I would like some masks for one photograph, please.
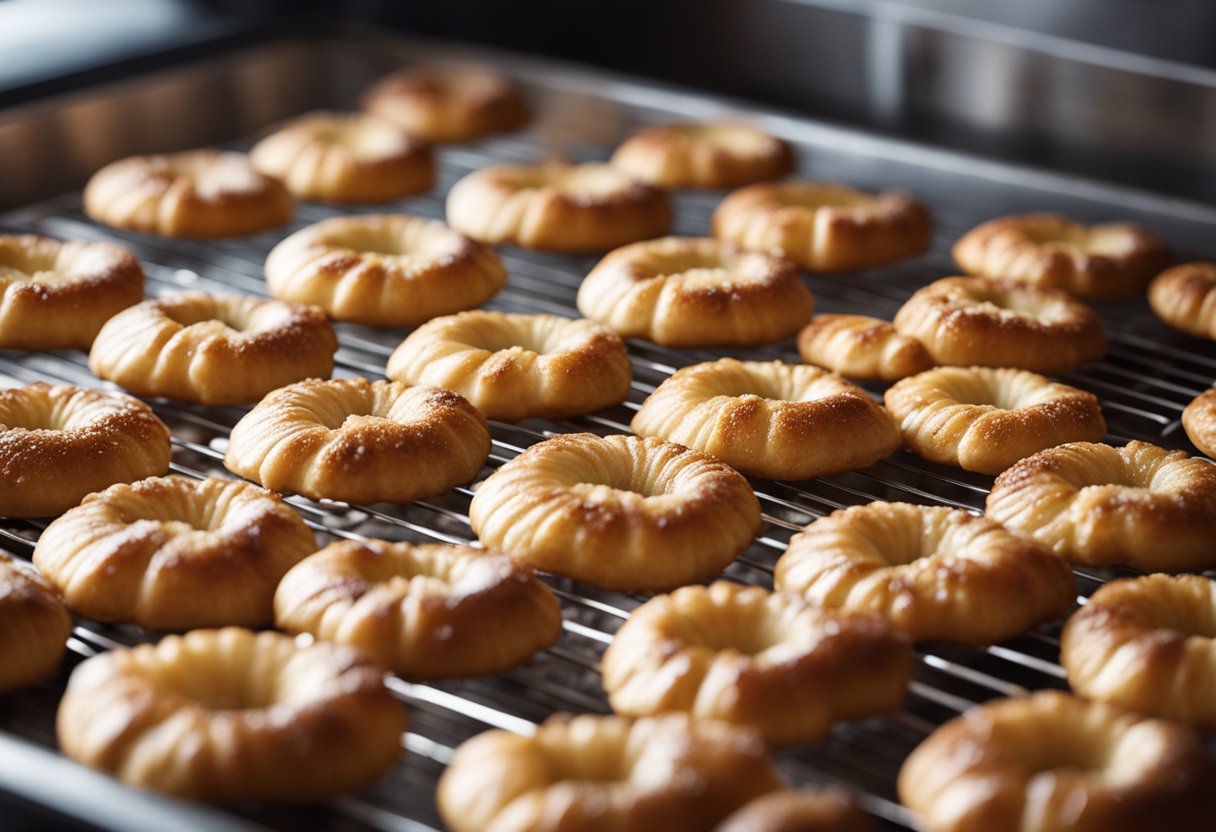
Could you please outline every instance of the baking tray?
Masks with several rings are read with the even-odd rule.
[[[261,266],[270,248],[290,232],[329,216],[390,210],[442,219],[444,197],[455,180],[485,165],[561,156],[575,160],[605,159],[624,136],[642,124],[684,119],[746,118],[794,143],[799,153],[799,175],[874,189],[895,187],[910,191],[930,207],[936,222],[931,253],[893,266],[847,275],[805,275],[820,312],[855,312],[889,318],[915,288],[955,271],[948,248],[968,227],[1006,212],[1051,209],[1085,221],[1125,219],[1143,223],[1169,239],[1181,258],[1216,257],[1216,211],[1203,206],[1085,180],[975,159],[564,64],[401,38],[361,34],[262,46],[214,62],[209,70],[236,75],[246,66],[278,66],[273,79],[303,65],[316,82],[311,96],[294,86],[291,113],[317,106],[354,106],[359,89],[383,72],[407,63],[473,64],[490,67],[519,81],[538,113],[523,133],[437,149],[439,180],[432,192],[381,206],[332,207],[302,202],[290,227],[228,242],[172,240],[102,228],[83,216],[77,191],[0,215],[0,231],[117,242],[134,251],[146,268],[148,297],[195,289],[266,295]],[[0,698],[0,791],[106,830],[224,829],[423,830],[441,828],[434,804],[434,786],[456,745],[491,726],[525,733],[555,711],[609,713],[598,675],[598,660],[624,616],[645,599],[545,576],[562,601],[565,630],[559,642],[526,666],[496,677],[421,684],[391,678],[390,687],[410,708],[402,758],[390,774],[364,791],[309,806],[233,805],[207,808],[139,792],[74,764],[55,754],[54,713],[69,671],[88,655],[158,637],[138,628],[78,620],[61,673],[45,682]],[[849,785],[884,828],[913,828],[912,818],[898,805],[893,784],[902,760],[934,727],[985,699],[1064,686],[1056,623],[988,648],[919,644],[914,680],[901,712],[836,726],[821,743],[778,752],[778,764],[791,783]],[[1111,336],[1108,356],[1063,379],[1101,397],[1113,443],[1135,438],[1194,452],[1180,428],[1180,410],[1216,378],[1216,348],[1166,329],[1138,299],[1098,306]],[[980,510],[992,478],[931,464],[902,451],[868,469],[799,483],[752,480],[767,521],[759,537],[724,574],[735,580],[770,587],[772,567],[791,536],[807,523],[840,507],[882,499]],[[723,356],[799,361],[792,341],[764,348],[678,351],[631,339],[634,379],[628,403],[591,416],[555,422],[491,423],[493,450],[478,482],[531,444],[563,432],[622,433],[645,396],[678,367]],[[360,506],[289,499],[324,542],[368,536],[419,541],[470,542],[467,509],[474,485],[405,506]],[[486,308],[574,316],[578,284],[597,259],[499,247],[511,279]],[[149,403],[173,430],[173,472],[194,476],[227,475],[221,464],[229,430],[246,408],[207,408],[150,398]],[[20,353],[0,350],[0,385],[47,381],[116,389],[90,375],[83,352]],[[340,324],[336,375],[381,378],[388,355],[409,331]],[[675,193],[676,234],[704,236],[721,192]],[[78,97],[64,107],[132,107],[163,78]],[[27,559],[44,523],[0,519],[0,548]],[[1105,581],[1132,570],[1077,568],[1079,603]],[[227,143],[246,150],[255,135]],[[878,396],[884,385],[866,384]]]

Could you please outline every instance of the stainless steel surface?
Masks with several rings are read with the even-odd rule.
[[[313,91],[317,102],[333,93],[350,106],[361,84],[403,61],[469,60],[492,65],[522,81],[538,106],[539,118],[524,134],[439,149],[440,182],[431,194],[353,211],[395,210],[442,218],[444,194],[459,177],[485,165],[561,152],[580,159],[606,158],[616,142],[641,122],[727,115],[746,116],[798,144],[802,175],[872,187],[902,187],[929,203],[937,219],[932,253],[912,261],[855,275],[808,275],[820,311],[891,315],[915,288],[953,271],[947,252],[952,241],[977,222],[1008,211],[1051,208],[1085,219],[1127,218],[1145,223],[1170,239],[1187,256],[1216,256],[1216,212],[1207,207],[953,155],[549,63],[383,39],[342,39],[298,46],[313,76],[327,79]],[[554,711],[609,711],[598,680],[597,661],[619,623],[642,599],[549,577],[562,600],[566,627],[560,642],[527,666],[493,678],[424,684],[392,679],[392,688],[411,709],[402,760],[386,778],[363,792],[305,808],[245,804],[183,816],[183,828],[201,828],[209,811],[275,828],[419,830],[440,826],[432,800],[435,781],[458,743],[492,726],[525,733]],[[859,791],[865,807],[895,829],[911,825],[895,798],[894,779],[902,759],[933,727],[980,701],[1034,689],[1064,687],[1055,624],[985,649],[922,644],[907,704],[900,713],[837,726],[823,742],[778,753],[781,768],[795,783],[844,783]],[[1100,307],[1111,337],[1111,353],[1065,380],[1101,395],[1113,442],[1137,438],[1190,449],[1178,423],[1181,407],[1216,378],[1214,346],[1171,333],[1137,300]],[[864,471],[799,483],[754,482],[768,521],[759,539],[726,572],[731,579],[771,586],[771,568],[791,535],[808,522],[840,507],[880,498],[979,509],[992,478],[932,465],[902,452]],[[77,193],[0,215],[0,231],[41,233],[65,239],[115,240],[131,248],[146,266],[149,296],[190,288],[264,295],[261,264],[270,248],[289,231],[348,210],[303,203],[290,228],[231,242],[169,240],[101,228],[82,215]],[[492,423],[494,446],[480,481],[506,460],[555,431],[623,432],[644,397],[677,367],[726,354],[799,360],[791,342],[749,350],[675,351],[632,340],[634,383],[628,404],[569,422]],[[367,536],[415,540],[470,541],[467,512],[471,489],[460,488],[407,506],[358,506],[290,499],[323,541]],[[0,729],[51,770],[61,792],[80,789],[108,809],[90,820],[113,829],[151,825],[145,806],[67,761],[28,751],[28,745],[54,748],[53,711],[66,678],[64,674],[0,700]],[[580,280],[596,259],[502,249],[511,281],[487,308],[575,315],[573,302]],[[188,475],[225,474],[221,461],[228,431],[245,410],[149,401],[174,432],[174,471]],[[88,372],[83,352],[30,354],[0,351],[0,384],[46,380],[107,387]],[[387,356],[407,332],[341,325],[337,375],[382,376]],[[156,637],[141,630],[80,621],[70,644],[71,663],[100,651]],[[701,236],[721,193],[679,193],[675,233]],[[0,547],[27,559],[44,523],[0,520]],[[0,765],[0,787],[54,803],[54,794],[30,794],[19,773]],[[1120,570],[1077,569],[1081,598]],[[268,56],[254,50],[225,69],[235,78]],[[113,118],[125,91],[103,96],[94,116]],[[125,92],[136,99],[161,82],[152,79]],[[268,74],[267,95],[292,81]],[[300,109],[313,104],[299,89],[291,100]],[[64,811],[84,812],[77,801]]]

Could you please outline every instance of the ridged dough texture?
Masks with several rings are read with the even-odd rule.
[[[957,466],[969,471],[996,474],[1040,450],[1073,441],[1098,441],[1105,435],[1106,426],[1097,397],[1085,391],[1052,381],[1033,372],[1007,368],[937,368],[900,381],[885,392],[885,404],[898,423],[907,449],[932,462]]]
[[[780,789],[782,784],[759,736],[750,730],[726,723],[672,714],[635,720],[612,716],[558,716],[550,718],[529,737],[494,729],[461,744],[439,782],[437,800],[441,817],[453,832],[575,832],[579,830],[664,830],[668,832],[696,832],[706,830],[755,797]]]
[[[33,568],[21,563],[0,552],[0,657],[0,694],[31,684],[49,675],[57,668],[66,648],[66,642],[72,630],[73,621],[53,587]]]
[[[84,191],[84,210],[92,219],[109,226],[172,237],[231,237],[248,235],[286,224],[293,214],[293,200],[283,183],[254,169],[245,154],[205,149],[166,155],[128,157],[105,166],[91,177]]]
[[[1042,691],[1026,697],[997,700],[972,709],[935,730],[905,761],[898,778],[899,799],[916,813],[926,832],[1142,832],[1146,830],[1210,829],[1216,822],[1216,801],[1212,801],[1212,764],[1199,737],[1183,726],[1144,717],[1101,703],[1095,703],[1054,691]]]
[[[1197,262],[1180,265],[1167,270],[1154,279],[1149,288],[1148,297],[1151,308],[1161,320],[1174,329],[1198,337],[1216,340],[1216,264]]]
[[[687,712],[696,718],[721,720],[755,727],[770,746],[810,743],[821,739],[834,722],[898,710],[912,671],[911,643],[907,637],[879,615],[814,608],[798,597],[721,581],[708,586],[687,586],[653,598],[634,610],[615,636],[602,661],[603,683],[615,712],[633,717],[672,711]]]
[[[712,578],[724,569],[754,538],[761,526],[759,501],[745,479],[733,469],[699,452],[672,443],[629,436],[600,437],[589,434],[566,434],[538,443],[494,472],[475,492],[469,510],[470,524],[481,541],[539,569],[608,589],[656,591]]]
[[[1216,388],[1200,394],[1184,408],[1181,419],[1185,432],[1195,446],[1209,457],[1216,459]]]
[[[300,199],[333,203],[382,202],[429,190],[435,182],[435,165],[429,148],[393,123],[373,115],[354,113],[313,112],[292,120],[258,142],[250,152],[250,160],[255,169],[283,181],[292,195]]]
[[[294,565],[317,549],[314,536],[302,519],[274,494],[247,483],[219,478],[198,480],[174,476],[146,479],[131,485],[119,484],[86,498],[84,502],[50,524],[39,538],[32,559],[75,613],[97,621],[135,624],[149,629],[172,631],[227,625],[261,626],[273,621],[273,596],[280,579]]]
[[[1009,280],[996,280],[980,277],[946,277],[920,289],[899,309],[892,322],[898,331],[922,342],[936,365],[1012,367],[1048,374],[1068,374],[1084,363],[1101,358],[1107,350],[1105,330],[1098,314],[1061,290],[1043,288]]]
[[[799,480],[867,467],[897,450],[900,440],[896,422],[868,393],[839,376],[816,367],[770,362],[744,362],[726,358],[679,369],[649,396],[632,420],[631,428],[638,436],[653,436],[686,445],[716,457],[745,474],[776,479]]]
[[[751,252],[713,239],[669,237],[622,247],[605,256],[582,281],[577,297],[578,310],[586,317],[601,322],[624,337],[643,338],[664,346],[693,347],[767,344],[792,337],[809,319],[815,302],[790,261],[762,252]]]
[[[95,374],[142,396],[158,396],[211,405],[222,405],[255,402],[274,389],[307,378],[330,376],[338,341],[323,312],[316,307],[244,296],[184,292],[144,302],[119,313],[102,328],[89,355],[89,369]]]
[[[868,316],[835,314],[816,315],[798,334],[797,344],[800,355],[806,362],[820,366],[849,378],[894,381],[930,369],[934,363],[921,341],[898,332],[892,323]]]
[[[1123,447],[1081,442],[1050,448],[1016,464],[998,477],[987,499],[986,513],[1015,531],[1045,543],[1061,557],[1077,563],[1096,565],[1128,565],[1148,571],[1202,570],[1216,567],[1216,467],[1205,461],[1134,439]]]
[[[735,812],[714,828],[714,832],[875,832],[876,826],[847,791],[837,786],[817,789],[789,789],[770,793],[756,798]]]
[[[170,431],[146,404],[128,396],[63,385],[50,385],[41,382],[18,388],[0,390],[0,517],[48,517],[58,515],[78,504],[88,494],[119,482],[129,482],[166,472],[170,461]]]
[[[311,801],[360,788],[383,774],[398,757],[406,724],[405,711],[383,684],[383,671],[352,648],[320,641],[301,648],[287,635],[234,628],[199,630],[132,648],[117,648],[87,660],[74,671],[58,710],[57,730],[60,747],[69,758],[117,777],[128,784],[189,799],[219,802],[242,800]]]
[[[879,502],[839,510],[809,525],[794,537],[777,563],[774,578],[777,590],[799,594],[817,606],[879,612],[916,640],[982,645],[1010,638],[1064,614],[1075,599],[1075,581],[1067,564],[1033,541],[1018,537],[993,520],[958,509]]]
[[[43,350],[78,348],[87,349],[107,319],[142,299],[144,275],[136,257],[117,245],[95,242],[65,242],[34,235],[0,235],[0,349]]]
[[[786,142],[752,126],[741,123],[685,123],[660,125],[644,129],[630,136],[613,154],[610,163],[637,179],[662,188],[728,188],[779,178],[791,172],[795,165],[794,153]]]
[[[371,540],[335,542],[297,565],[282,580],[275,595],[276,625],[289,633],[309,632],[317,637],[354,646],[393,672],[412,679],[438,679],[499,673],[528,661],[536,651],[550,647],[562,633],[558,598],[525,567],[501,554],[467,546],[399,543]]]
[[[1163,240],[1144,229],[1128,223],[1087,226],[1058,215],[1038,213],[993,219],[967,232],[953,247],[952,254],[958,265],[969,274],[1017,281],[1038,286],[1061,289],[1079,297],[1105,300],[1131,297],[1142,294],[1150,280],[1169,264],[1171,258]]]
[[[928,249],[931,239],[931,218],[924,206],[905,194],[894,192],[870,194],[843,185],[809,182],[788,182],[748,186],[732,193],[716,208],[711,221],[714,236],[749,249],[777,251],[809,271],[842,272],[873,268],[921,254]]]
[[[491,419],[515,421],[536,417],[555,419],[590,413],[623,402],[631,389],[632,367],[624,344],[615,333],[594,322],[543,314],[513,314],[476,310],[433,320],[414,331],[393,353],[388,362],[387,375],[395,380],[456,390]]]
[[[461,142],[500,132],[514,130],[527,122],[531,114],[521,94],[507,78],[489,71],[469,68],[415,67],[398,71],[378,80],[360,97],[363,109],[398,124],[411,134],[430,142]]]
[[[562,252],[597,252],[666,234],[672,220],[672,208],[662,190],[635,180],[610,165],[598,163],[578,165],[550,162],[518,166],[491,166],[466,175],[450,189],[446,204],[447,221],[452,227],[474,239],[487,244],[510,243],[526,248]]]
[[[486,418],[462,397],[452,391],[355,378],[326,381],[306,380],[271,393],[233,427],[224,464],[230,471],[277,491],[297,493],[309,498],[364,503],[384,502],[403,503],[438,494],[472,480],[485,464],[491,445]]]
[[[498,292],[506,283],[506,269],[493,250],[470,240],[437,221],[403,215],[359,215],[329,218],[296,232],[275,246],[264,264],[268,290],[278,299],[319,306],[333,319],[377,326],[416,326],[432,318],[479,306]]]
[[[1068,622],[1061,636],[1061,663],[1068,673],[1069,686],[1082,696],[1119,705],[1141,713],[1185,723],[1207,731],[1216,729],[1216,582],[1200,575],[1154,575],[1112,582],[1100,588]]]

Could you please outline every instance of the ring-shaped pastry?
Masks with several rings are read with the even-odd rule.
[[[925,371],[933,366],[933,361],[919,340],[902,334],[888,321],[860,315],[822,314],[814,317],[800,332],[797,338],[798,351],[806,362],[820,366],[849,378],[893,381]]]
[[[55,590],[36,570],[0,551],[0,656],[0,694],[28,685],[49,675],[58,665],[66,649],[66,642],[72,630],[73,620]]]
[[[399,125],[409,133],[430,142],[461,142],[500,132],[514,130],[528,121],[530,112],[520,93],[509,80],[493,72],[469,68],[416,67],[398,71],[378,80],[361,97],[361,108]]]
[[[714,828],[714,832],[875,832],[875,826],[850,793],[842,788],[829,787],[820,789],[789,789],[767,794],[753,800],[735,812]]]
[[[684,123],[652,126],[630,136],[612,155],[611,164],[639,180],[663,188],[728,188],[779,178],[791,172],[795,165],[794,153],[785,141],[744,123]]]
[[[1216,264],[1197,262],[1172,267],[1161,274],[1149,285],[1148,297],[1151,308],[1161,320],[1174,329],[1199,337],[1216,340]]]
[[[1184,408],[1181,419],[1185,432],[1195,446],[1209,457],[1216,459],[1216,388],[1200,394]]]

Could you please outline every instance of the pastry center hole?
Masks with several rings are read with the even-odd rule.
[[[703,647],[713,651],[732,650],[749,657],[757,656],[772,647],[775,641],[769,627],[755,615],[750,615],[748,610],[735,610],[728,614],[722,610],[714,610],[712,615],[704,616],[702,620],[695,622],[687,617],[681,617],[674,622],[670,632],[673,637],[692,646]]]
[[[222,654],[201,654],[196,651],[190,662],[181,661],[174,665],[163,662],[144,669],[152,681],[163,690],[179,695],[209,711],[228,711],[259,709],[273,706],[278,699],[274,675],[260,662],[255,667],[231,667]]]
[[[875,200],[872,196],[860,192],[844,189],[822,188],[807,188],[805,189],[789,189],[781,192],[778,198],[781,203],[792,206],[811,209],[828,208],[861,208],[870,204]]]
[[[407,267],[451,257],[460,251],[464,239],[452,232],[440,231],[428,224],[412,224],[403,228],[399,233],[387,233],[379,229],[367,228],[349,228],[340,233],[330,235],[324,242],[335,247],[349,249],[360,255],[382,258],[393,264]]]
[[[215,321],[239,333],[250,329],[252,325],[251,316],[240,310],[219,302],[175,306],[169,304],[161,310],[169,318],[184,327],[188,327]]]

